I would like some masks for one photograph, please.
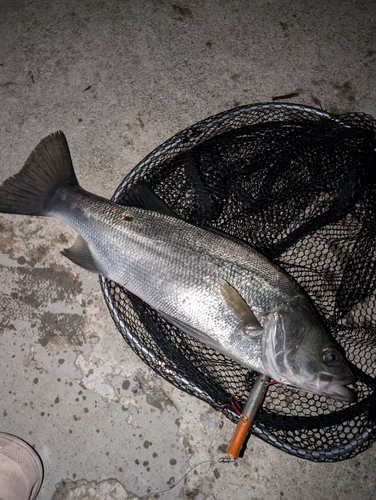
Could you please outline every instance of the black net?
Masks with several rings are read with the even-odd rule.
[[[375,402],[376,348],[376,188],[376,121],[370,116],[355,113],[337,116],[304,106],[285,104],[261,104],[241,107],[209,118],[179,133],[148,155],[123,181],[112,199],[121,204],[129,188],[139,183],[147,183],[177,214],[190,223],[215,228],[249,242],[291,275],[311,297],[328,328],[345,350],[350,365],[359,380],[353,385],[358,397],[356,402],[350,405],[324,397],[286,389],[278,385],[270,386],[253,428],[254,433],[271,444],[292,454],[315,461],[333,461],[351,457],[370,446],[376,436],[376,406]],[[257,375],[200,343],[169,324],[147,305],[113,282],[101,279],[102,287],[112,316],[122,335],[143,361],[175,386],[205,401],[235,422],[238,418],[233,402],[235,396],[240,406],[244,404]]]

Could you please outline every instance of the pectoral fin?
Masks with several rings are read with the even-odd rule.
[[[219,285],[221,294],[226,304],[239,320],[239,322],[244,333],[248,335],[258,335],[263,328],[248,305],[235,288],[230,285],[227,281],[220,279]]]
[[[104,270],[92,254],[88,245],[86,241],[79,235],[76,240],[72,247],[63,250],[61,253],[63,255],[79,266],[91,272],[105,276],[106,276],[106,272]]]

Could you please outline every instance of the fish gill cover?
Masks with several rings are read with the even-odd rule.
[[[357,380],[352,386],[357,394],[357,401],[351,405],[321,396],[285,389],[279,385],[270,386],[252,431],[267,442],[291,454],[314,461],[334,461],[349,458],[371,446],[376,437],[376,175],[376,120],[367,115],[358,113],[335,115],[301,105],[268,103],[237,108],[206,119],[177,134],[148,155],[122,182],[112,199],[118,203],[125,203],[127,193],[134,185],[147,183],[181,219],[200,226],[214,228],[246,241],[258,249],[282,268],[306,291],[330,332],[341,345]],[[241,408],[257,375],[185,334],[165,321],[158,313],[114,282],[100,278],[105,298],[115,323],[125,339],[142,360],[175,386],[203,400],[235,422],[239,419],[232,403],[236,397]]]

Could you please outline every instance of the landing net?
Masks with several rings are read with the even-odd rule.
[[[150,153],[123,181],[112,198],[120,205],[130,187],[145,182],[183,219],[198,226],[209,226],[249,242],[293,277],[312,299],[326,326],[343,348],[357,380],[351,387],[357,392],[357,401],[351,405],[316,395],[285,389],[279,385],[270,386],[252,431],[263,440],[291,454],[314,461],[336,461],[352,457],[370,446],[376,438],[376,160],[376,120],[364,114],[357,113],[334,115],[307,106],[274,103],[239,107],[206,119],[180,132]],[[257,375],[190,337],[168,323],[156,312],[116,283],[101,278],[101,284],[111,315],[124,338],[143,361],[176,387],[203,400],[236,423],[238,416],[231,402],[235,395],[240,405],[244,404]]]

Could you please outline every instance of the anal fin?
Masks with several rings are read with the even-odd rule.
[[[76,240],[72,247],[63,250],[61,253],[63,255],[74,263],[83,268],[91,272],[105,276],[106,276],[106,273],[99,263],[96,260],[94,256],[93,256],[87,243],[82,236],[79,235]]]

